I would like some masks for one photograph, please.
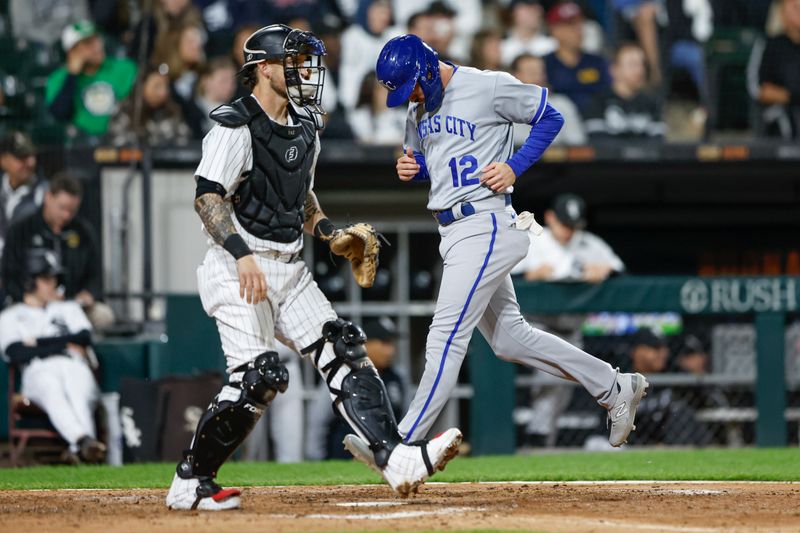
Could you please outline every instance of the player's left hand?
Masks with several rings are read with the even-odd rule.
[[[592,263],[584,266],[583,271],[583,280],[589,283],[600,283],[609,277],[613,270],[611,265],[602,263]]]
[[[516,182],[516,176],[514,172],[508,164],[503,162],[493,162],[482,169],[481,184],[491,189],[496,193],[503,193]]]
[[[95,302],[94,298],[90,292],[84,289],[75,295],[74,299],[80,306],[85,308],[93,306]]]

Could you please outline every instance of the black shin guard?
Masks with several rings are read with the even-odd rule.
[[[257,357],[253,362],[236,369],[233,375],[242,372],[241,381],[235,381],[223,388],[200,419],[190,450],[184,452],[184,460],[179,463],[177,470],[178,475],[184,479],[192,477],[214,478],[221,466],[245,439],[277,393],[285,391],[288,385],[288,371],[280,361],[277,352],[267,352]]]
[[[346,419],[353,428],[365,438],[374,454],[376,464],[381,468],[385,466],[391,452],[402,440],[385,387],[374,366],[368,358],[364,345],[367,337],[359,326],[341,319],[326,323],[323,329],[323,337],[302,351],[306,354],[314,352],[314,365],[324,374],[331,393],[335,394],[334,407],[342,407]],[[319,364],[326,342],[332,343],[335,357],[320,368]],[[336,389],[331,386],[333,379],[343,368],[346,373],[341,383],[341,389]]]

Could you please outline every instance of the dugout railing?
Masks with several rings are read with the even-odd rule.
[[[756,446],[782,446],[788,443],[787,422],[800,419],[800,413],[796,407],[787,408],[787,390],[797,388],[797,361],[786,359],[787,317],[795,313],[800,299],[800,278],[787,276],[741,277],[620,276],[598,285],[518,282],[515,287],[523,312],[546,314],[607,312],[653,313],[658,312],[675,312],[687,316],[724,316],[726,320],[752,320],[755,330],[755,367],[752,375],[735,377],[710,374],[702,377],[670,374],[651,376],[653,386],[695,385],[700,387],[715,385],[736,385],[753,386],[754,406],[735,406],[725,409],[708,409],[697,412],[697,418],[704,421],[754,424]],[[494,357],[486,342],[476,333],[470,348],[469,363],[473,392],[470,407],[470,440],[475,454],[514,453],[517,443],[513,413],[516,406],[515,390],[519,385],[536,385],[537,376],[518,378],[514,367]]]

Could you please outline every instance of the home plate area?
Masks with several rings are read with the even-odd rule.
[[[395,498],[387,486],[245,487],[242,510],[218,513],[168,511],[164,505],[165,490],[100,490],[0,491],[0,532],[80,531],[85,532],[230,532],[393,531],[464,531],[497,530],[509,531],[620,532],[722,532],[739,531],[800,532],[800,484],[787,483],[669,482],[649,482],[579,483],[469,483],[425,485],[418,496],[404,500]]]

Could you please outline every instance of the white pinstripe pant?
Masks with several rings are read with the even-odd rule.
[[[216,320],[229,373],[238,366],[249,362],[268,350],[276,351],[276,339],[298,352],[321,339],[324,323],[338,318],[330,303],[318,287],[304,261],[280,262],[267,253],[255,253],[255,258],[265,275],[268,287],[267,300],[255,305],[246,303],[239,295],[239,281],[234,258],[220,246],[215,245],[210,248],[198,270],[199,291],[205,311]],[[320,370],[336,357],[331,344],[327,342],[317,363],[317,369],[326,381],[329,373]],[[340,390],[342,381],[350,372],[348,365],[342,365],[329,382],[329,388]],[[238,390],[226,385],[219,397],[229,399],[238,398]],[[350,419],[340,403],[337,409],[356,432],[366,440],[365,436]]]
[[[22,370],[22,393],[45,411],[56,430],[69,445],[71,451],[77,452],[79,439],[86,436],[96,438],[93,412],[100,393],[94,377],[88,365],[83,361],[68,355],[60,355],[41,359],[35,358]]]
[[[323,324],[338,317],[312,277],[304,261],[281,262],[264,253],[254,253],[256,260],[265,275],[268,287],[267,300],[255,305],[249,304],[240,297],[239,282],[235,259],[220,246],[214,245],[208,251],[197,272],[199,293],[205,310],[216,321],[229,372],[241,365],[249,362],[266,351],[276,351],[276,338],[298,352],[320,338]]]

